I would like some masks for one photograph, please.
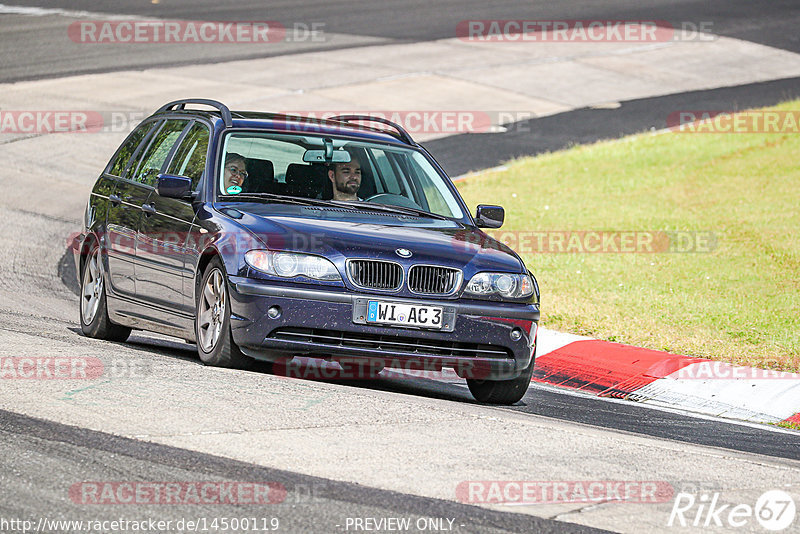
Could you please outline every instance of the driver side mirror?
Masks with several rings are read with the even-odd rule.
[[[192,191],[192,183],[191,179],[187,177],[167,174],[159,174],[157,178],[157,191],[160,196],[167,198],[173,198],[181,200],[193,200],[195,195]]]
[[[499,228],[503,225],[504,219],[504,207],[493,205],[478,205],[476,210],[475,221],[477,226],[483,228]]]

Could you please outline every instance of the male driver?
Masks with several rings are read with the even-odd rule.
[[[336,163],[331,165],[328,171],[328,176],[332,183],[333,189],[333,200],[357,201],[360,200],[357,195],[361,182],[361,165],[357,157],[351,152],[351,158],[350,162],[344,163]]]

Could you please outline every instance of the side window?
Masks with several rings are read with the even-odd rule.
[[[424,192],[419,189],[420,182],[414,179],[416,175],[406,153],[387,153],[387,157],[390,157],[393,164],[393,168],[397,169],[398,176],[408,187],[410,193],[408,196],[423,208],[427,210],[429,207]]]
[[[376,149],[372,151],[379,169],[382,180],[376,181],[385,184],[386,192],[399,195],[402,194],[400,185],[398,182],[398,178],[384,151]]]
[[[187,121],[183,119],[167,120],[161,128],[155,135],[139,164],[135,174],[130,177],[132,180],[144,183],[148,185],[155,186],[156,178],[164,164],[173,146],[186,126],[187,126]]]
[[[423,208],[442,215],[459,218],[464,215],[454,195],[448,193],[445,181],[421,152],[413,151],[406,162],[412,179],[411,183],[421,184],[423,192],[420,200],[424,201]]]
[[[137,148],[157,123],[155,121],[139,125],[127,139],[119,150],[110,164],[108,173],[115,176],[122,177],[127,166],[130,160],[134,154]]]
[[[203,123],[195,122],[178,148],[167,172],[171,174],[189,177],[192,181],[192,190],[196,190],[205,169],[206,163],[206,158],[210,133],[208,128]]]

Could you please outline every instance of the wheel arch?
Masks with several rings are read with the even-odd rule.
[[[244,264],[243,253],[239,251],[244,250],[241,244],[229,238],[225,238],[209,243],[206,247],[200,254],[198,258],[194,275],[195,283],[195,287],[199,284],[209,264],[214,258],[218,258],[222,264],[226,275],[237,275]]]
[[[92,247],[96,242],[99,246],[100,241],[93,231],[87,234],[87,235],[79,246],[79,257],[78,280],[79,285],[81,282],[84,270],[89,253]]]
[[[210,246],[203,250],[198,259],[197,268],[194,277],[194,285],[195,291],[194,298],[197,299],[196,290],[198,286],[202,281],[203,277],[208,266],[214,258],[219,258],[224,267],[224,258],[218,249],[214,246]]]
[[[195,278],[197,278],[203,273],[210,262],[215,256],[219,256],[220,254],[216,247],[210,246],[201,252],[198,262]]]

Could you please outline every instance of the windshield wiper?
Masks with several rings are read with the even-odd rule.
[[[377,211],[419,216],[442,220],[452,220],[451,218],[438,214],[433,213],[420,209],[409,207],[384,204],[376,204],[360,201],[329,201],[333,204],[358,209],[371,209]]]
[[[233,195],[221,195],[221,199],[226,200],[253,199],[273,201],[278,203],[297,204],[309,206],[336,207],[342,207],[350,209],[360,209],[377,211],[398,214],[419,216],[441,220],[453,220],[445,216],[429,212],[421,209],[383,204],[376,204],[360,201],[348,201],[326,200],[303,197],[299,197],[280,195],[272,193],[257,193],[253,192]]]
[[[280,195],[272,193],[244,193],[233,195],[221,195],[221,200],[225,201],[230,200],[236,200],[245,198],[263,200],[267,200],[282,203],[316,206],[325,206],[329,207],[333,204],[329,201],[304,197],[299,197]]]

